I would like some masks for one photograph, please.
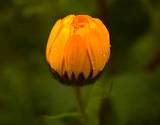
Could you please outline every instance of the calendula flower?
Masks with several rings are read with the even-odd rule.
[[[108,61],[110,53],[110,39],[108,30],[102,22],[102,21],[96,18],[92,18],[91,16],[85,15],[70,15],[63,18],[64,19],[59,19],[55,24],[52,29],[49,37],[46,49],[46,59],[50,67],[53,72],[54,76],[57,76],[59,80],[63,83],[74,85],[82,85],[88,83],[90,83],[96,79],[103,70],[105,66]]]

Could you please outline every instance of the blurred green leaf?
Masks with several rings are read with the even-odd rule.
[[[143,71],[148,68],[148,67],[152,60],[154,60],[156,58],[158,51],[158,44],[155,40],[155,39],[152,34],[146,33],[148,34],[146,34],[138,39],[133,45],[134,46],[131,46],[127,54],[128,54],[127,57],[126,63],[128,70],[132,70],[136,72]]]
[[[69,123],[74,123],[75,121],[79,121],[79,113],[75,112],[73,113],[63,113],[59,115],[51,116],[45,116],[44,119],[44,124],[47,125],[51,125],[55,124],[60,125],[65,125]]]
[[[114,83],[113,89],[112,93],[111,98],[114,103],[116,112],[119,120],[117,121],[119,125],[153,125],[151,124],[158,125],[159,123],[160,106],[159,108],[160,103],[159,96],[160,98],[160,93],[159,88],[160,90],[160,85],[158,81],[159,77],[155,77],[155,75],[153,74],[126,74],[119,76],[115,77],[113,81]]]

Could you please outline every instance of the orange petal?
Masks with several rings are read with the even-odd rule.
[[[97,26],[98,27],[97,30],[105,41],[106,42],[108,42],[106,44],[108,45],[105,47],[110,48],[111,44],[110,46],[110,41],[109,32],[105,26],[102,22],[102,21],[96,18],[93,18],[93,20]]]
[[[103,45],[102,46],[104,47],[103,58],[107,60],[105,61],[108,61],[110,54],[110,46],[111,48],[110,41],[109,32],[105,26],[102,22],[101,20],[93,18],[93,20],[96,24],[98,28],[97,31],[97,33],[102,37],[99,37],[103,39],[101,40],[105,42],[102,42]]]
[[[71,23],[72,23],[75,16],[73,15],[70,15],[66,16],[66,17],[62,19],[63,24],[66,26],[67,25],[71,25]]]
[[[87,43],[88,47],[87,46],[88,50],[89,56],[91,60],[93,73],[93,77],[94,77],[98,74],[99,70],[99,66],[101,62],[101,57],[99,49],[100,45],[99,46],[98,41],[96,37],[96,35],[95,37],[91,31],[89,35],[88,34],[88,39]]]
[[[83,73],[86,80],[89,76],[91,72],[91,66],[92,68],[91,64],[92,66],[89,56],[88,52],[85,57],[85,59],[83,63]]]
[[[104,44],[104,40],[103,42],[101,37],[100,39],[100,37],[95,30],[90,30],[90,32],[88,36],[89,36],[88,39],[88,48],[89,56],[90,56],[93,69],[93,77],[94,77],[104,68],[106,61],[106,54],[105,49],[104,51],[106,45]]]
[[[51,51],[51,49],[56,37],[58,34],[60,30],[62,25],[61,24],[61,20],[58,20],[53,27],[49,36],[48,43],[47,41],[46,54],[47,60],[49,63],[49,54]]]
[[[69,78],[71,78],[72,72],[73,72],[76,78],[78,77],[80,73],[82,73],[86,76],[84,77],[88,77],[88,76],[90,72],[90,66],[89,61],[87,55],[87,50],[85,41],[78,35],[73,35],[69,41],[66,45],[65,50],[65,68],[68,74]],[[84,66],[83,68],[85,62],[86,63],[87,63],[84,69]]]
[[[49,57],[50,63],[51,63],[51,67],[57,71],[60,75],[62,75],[63,67],[62,61],[63,63],[64,50],[66,43],[71,35],[72,33],[72,28],[70,26],[66,26],[62,28],[59,34],[55,40],[54,45],[53,43],[51,50],[52,48],[51,53]]]

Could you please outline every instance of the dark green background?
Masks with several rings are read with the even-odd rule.
[[[51,29],[56,20],[70,14],[87,14],[101,19],[109,30],[111,38],[111,57],[106,69],[102,76],[94,85],[84,87],[84,94],[87,105],[86,109],[89,116],[89,121],[90,125],[160,125],[160,0],[1,0],[0,3],[0,125],[80,125],[78,116],[77,115],[77,107],[72,88],[59,84],[52,76],[45,61],[45,47]]]

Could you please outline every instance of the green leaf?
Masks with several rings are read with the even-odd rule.
[[[70,112],[72,113],[68,112],[70,113],[63,113],[58,115],[52,116],[44,116],[44,125],[54,125],[52,124],[57,125],[65,125],[71,123],[73,123],[79,120],[79,113],[75,112]]]
[[[117,120],[117,125],[142,125],[146,123],[148,124],[146,125],[157,125],[159,122],[160,106],[160,98],[159,100],[160,94],[160,85],[158,82],[159,77],[156,77],[155,74],[148,73],[144,74],[143,73],[139,74],[124,74],[120,76],[114,77],[113,81],[114,83],[113,89],[112,91],[111,98],[113,102],[118,119]]]

